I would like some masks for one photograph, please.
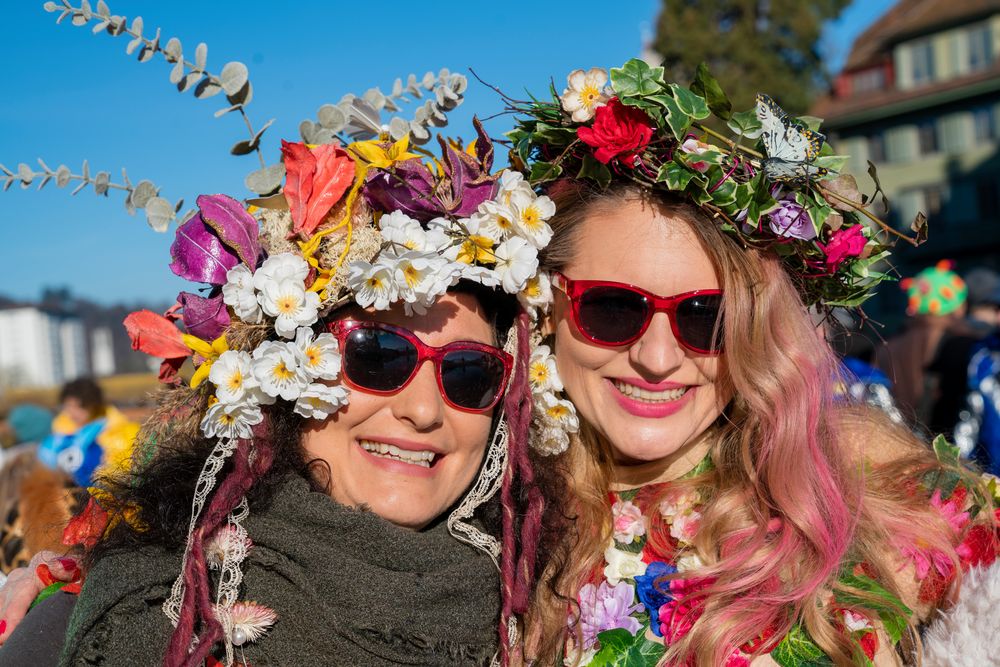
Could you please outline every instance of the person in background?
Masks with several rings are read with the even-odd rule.
[[[64,385],[59,396],[61,410],[53,422],[52,427],[53,434],[42,442],[38,449],[38,459],[49,468],[61,470],[71,475],[79,486],[88,486],[92,477],[101,466],[120,468],[125,466],[131,454],[132,445],[140,425],[131,421],[115,407],[107,403],[99,385],[92,378],[79,378]]]
[[[991,269],[980,267],[968,272],[964,277],[968,290],[968,314],[965,321],[968,331],[960,335],[951,336],[942,341],[938,353],[928,369],[939,378],[937,398],[932,407],[928,425],[932,433],[943,433],[950,439],[954,436],[954,430],[966,405],[970,384],[969,363],[981,343],[997,329],[1000,304],[1000,276]]]
[[[979,329],[987,334],[968,342],[964,359],[956,352],[951,363],[955,365],[961,364],[966,381],[963,391],[963,401],[955,418],[954,440],[963,455],[973,459],[991,474],[1000,474],[1000,388],[997,383],[1000,372],[1000,295],[1000,280],[995,273],[990,272],[997,281],[987,286],[991,289],[978,304],[970,304],[970,318],[974,318],[979,324]]]
[[[893,383],[897,403],[906,421],[920,428],[931,428],[931,416],[934,405],[939,399],[939,382],[942,369],[936,362],[940,350],[954,337],[970,335],[971,329],[965,322],[968,288],[960,276],[952,270],[952,262],[943,259],[932,267],[925,269],[912,278],[905,279],[900,283],[908,297],[907,313],[909,317],[903,331],[876,350],[876,366],[886,374]]]
[[[30,449],[51,434],[52,412],[40,406],[29,404],[23,404],[12,408],[4,414],[0,415],[0,466],[22,451]]]

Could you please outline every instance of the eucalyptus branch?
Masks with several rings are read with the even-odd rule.
[[[230,106],[215,112],[216,118],[234,111],[242,116],[250,135],[250,140],[239,142],[232,147],[231,154],[238,155],[256,152],[263,168],[265,164],[259,145],[261,136],[270,124],[266,124],[256,133],[244,107],[252,100],[252,86],[249,80],[247,67],[242,62],[228,62],[217,76],[206,70],[207,46],[201,42],[196,49],[193,63],[184,57],[180,40],[176,38],[169,39],[164,46],[160,47],[161,31],[158,27],[152,40],[143,36],[143,20],[140,15],[133,18],[130,26],[126,17],[112,14],[105,0],[98,0],[95,10],[88,0],[80,0],[80,7],[72,5],[69,0],[51,1],[43,3],[47,12],[61,12],[55,22],[60,23],[69,16],[74,26],[84,26],[95,20],[92,30],[94,34],[104,31],[113,36],[129,35],[132,39],[126,47],[126,53],[130,55],[139,49],[138,62],[149,62],[157,52],[169,63],[174,63],[168,79],[183,93],[193,87],[195,97],[202,99],[224,92]]]
[[[692,126],[703,132],[724,142],[732,149],[741,151],[746,154],[761,160],[765,159],[765,156],[759,152],[741,145],[709,127],[693,122]]]
[[[53,170],[39,157],[40,171],[35,171],[25,163],[19,163],[15,173],[0,163],[0,180],[3,180],[2,190],[7,190],[17,181],[23,190],[28,188],[37,180],[39,191],[53,180],[57,187],[63,188],[74,182],[79,182],[71,194],[75,195],[90,185],[98,196],[107,196],[108,190],[118,190],[126,192],[125,205],[128,213],[133,216],[137,209],[145,209],[148,224],[156,231],[165,232],[170,222],[176,218],[176,214],[183,205],[183,199],[174,204],[159,196],[159,188],[149,180],[143,180],[133,186],[125,169],[122,169],[122,183],[111,182],[110,172],[104,171],[91,175],[88,161],[84,160],[81,173],[75,174],[64,164]]]
[[[884,231],[906,241],[915,247],[920,244],[915,239],[905,234],[900,232],[889,225],[866,209],[863,204],[852,200],[828,189],[823,187],[822,185],[816,184],[817,188],[822,195],[828,199],[832,198],[842,203],[851,207],[856,211],[860,213],[876,224]]]

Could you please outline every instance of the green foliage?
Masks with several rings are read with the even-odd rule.
[[[652,68],[642,60],[631,59],[620,68],[611,68],[610,73],[611,84],[620,97],[644,96],[654,94],[664,86],[664,69],[660,67]]]
[[[732,104],[723,91],[717,80],[711,75],[706,64],[703,62],[698,65],[691,87],[691,92],[698,94],[705,99],[711,112],[723,120],[727,120],[731,117]]]
[[[588,667],[655,667],[665,652],[665,647],[660,643],[649,641],[645,636],[648,623],[634,636],[624,629],[617,629],[603,632],[598,634],[601,649],[593,658]]]
[[[782,667],[833,667],[833,662],[811,638],[801,624],[797,624],[792,629],[771,653],[770,657]]]
[[[802,114],[808,109],[814,93],[827,75],[819,49],[819,41],[824,23],[839,16],[850,0],[818,0],[811,2],[796,0],[772,0],[766,3],[737,0],[701,0],[695,3],[684,0],[663,0],[653,48],[663,59],[662,65],[667,79],[684,83],[697,80],[698,66],[704,62],[712,63],[713,72],[736,109],[752,106],[756,92],[767,92],[791,113]],[[725,116],[713,109],[724,121]],[[710,96],[696,89],[711,101]]]
[[[850,608],[858,608],[875,612],[879,617],[886,632],[893,643],[898,642],[907,626],[907,619],[913,612],[904,605],[900,599],[891,593],[875,580],[864,575],[846,574],[838,578],[841,583],[868,594],[864,596],[852,592],[840,590],[835,592],[835,597],[839,605]]]

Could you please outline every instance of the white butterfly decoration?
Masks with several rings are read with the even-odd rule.
[[[810,164],[818,155],[826,136],[806,127],[799,121],[792,118],[768,96],[758,93],[756,97],[756,114],[762,125],[762,137],[767,158],[763,161],[764,172],[770,180],[800,185],[814,177],[821,177],[828,173],[827,169]]]

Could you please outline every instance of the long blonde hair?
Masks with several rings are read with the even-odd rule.
[[[810,318],[789,275],[772,252],[741,247],[700,210],[683,201],[653,196],[633,186],[600,193],[566,180],[549,190],[559,212],[552,221],[554,237],[541,260],[545,269],[560,270],[573,258],[575,236],[587,216],[637,196],[690,226],[713,263],[725,291],[723,336],[728,382],[735,398],[710,429],[712,469],[696,478],[675,483],[702,489],[703,517],[694,546],[705,567],[684,574],[712,580],[694,602],[701,612],[689,633],[669,647],[663,664],[720,665],[733,650],[760,638],[762,628],[774,628],[777,641],[800,621],[814,641],[838,664],[855,664],[858,648],[839,627],[831,612],[832,592],[844,586],[836,581],[844,563],[863,562],[886,588],[899,595],[894,579],[902,563],[892,557],[891,538],[939,550],[959,569],[951,530],[926,499],[899,482],[941,467],[930,450],[879,414],[860,407],[834,405],[833,384],[840,365]],[[539,586],[528,621],[528,653],[546,665],[555,660],[574,631],[579,641],[577,591],[603,563],[603,553],[611,537],[609,493],[614,467],[610,444],[585,423],[569,454],[571,509],[578,527],[555,557],[546,582]],[[894,454],[886,465],[865,471],[861,462],[861,435]],[[904,642],[911,652],[919,646],[912,622]],[[663,527],[651,516],[650,541],[661,538]],[[874,599],[865,591],[850,589],[857,599]],[[757,650],[772,650],[774,643],[758,642]]]

